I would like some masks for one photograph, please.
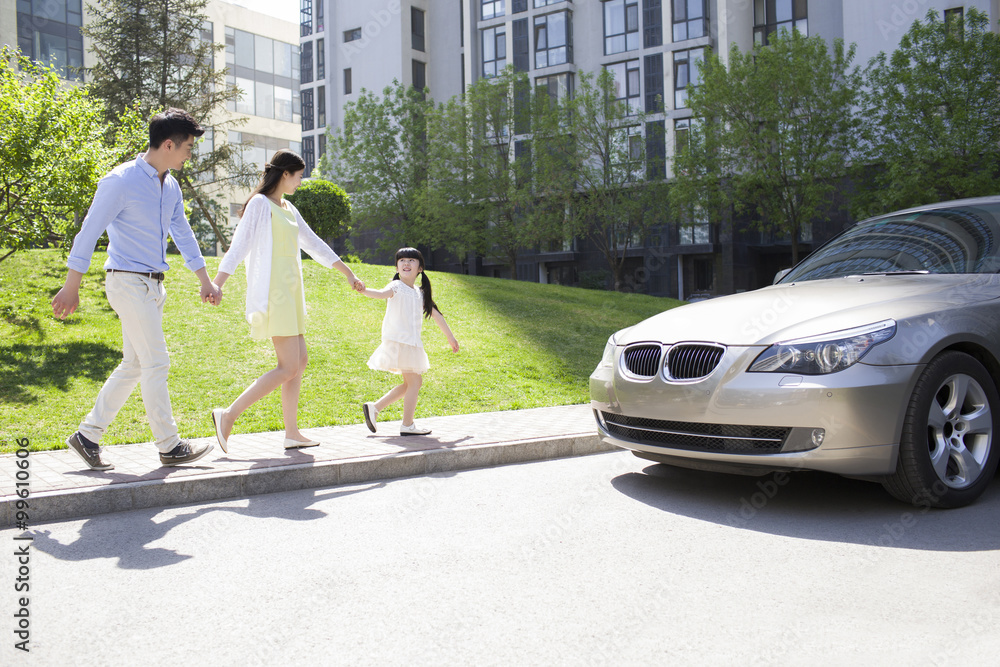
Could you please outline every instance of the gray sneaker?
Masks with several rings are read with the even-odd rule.
[[[214,445],[210,443],[206,443],[201,445],[192,445],[188,440],[181,440],[177,446],[168,452],[165,453],[161,452],[159,456],[162,466],[174,466],[188,463],[192,463],[200,459],[209,453],[213,449]]]
[[[102,448],[95,443],[91,442],[80,433],[76,432],[67,439],[66,443],[69,449],[77,453],[92,470],[110,470],[114,469],[114,465],[104,462],[101,458]]]

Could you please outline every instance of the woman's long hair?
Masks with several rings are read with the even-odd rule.
[[[273,156],[270,162],[264,165],[264,171],[260,182],[247,199],[240,211],[240,216],[242,216],[247,204],[257,194],[269,195],[275,191],[284,173],[294,173],[305,169],[304,160],[296,153],[287,149],[279,149]]]
[[[421,290],[423,294],[423,308],[425,318],[430,318],[434,309],[440,310],[433,301],[431,284],[426,272],[424,264],[424,259],[419,250],[411,247],[399,249],[396,253],[394,263],[398,263],[399,260],[404,258],[417,259],[421,270]],[[399,276],[398,271],[394,276],[393,280],[398,280]]]

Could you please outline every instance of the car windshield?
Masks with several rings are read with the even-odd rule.
[[[976,273],[995,273],[1000,271],[1000,221],[1000,202],[987,204],[951,207],[890,215],[859,223],[810,255],[781,279],[781,283],[797,282],[855,275],[897,273],[909,274],[918,273],[953,274]]]

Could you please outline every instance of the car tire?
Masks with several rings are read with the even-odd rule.
[[[897,499],[920,507],[953,508],[970,504],[982,494],[993,479],[1000,454],[1000,445],[994,439],[1000,425],[1000,398],[991,376],[981,363],[967,354],[951,351],[938,356],[929,363],[918,379],[905,414],[895,472],[882,480],[883,487]]]

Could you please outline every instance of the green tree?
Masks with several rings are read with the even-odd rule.
[[[74,215],[86,211],[100,178],[114,165],[139,150],[146,142],[146,127],[136,109],[128,109],[112,124],[105,123],[105,105],[81,87],[63,86],[56,71],[36,64],[4,47],[0,52],[0,221],[0,248],[7,250],[0,261],[16,251],[41,244],[62,242],[73,233]]]
[[[804,225],[826,219],[830,198],[856,150],[859,120],[853,110],[860,92],[860,76],[852,65],[855,49],[836,39],[829,45],[822,37],[806,37],[796,32],[781,31],[765,45],[743,54],[734,44],[725,63],[717,54],[708,54],[702,69],[700,85],[689,88],[689,104],[694,118],[686,145],[675,152],[674,173],[677,185],[671,192],[675,209],[693,222],[722,220],[730,203],[740,212],[753,211],[758,215],[751,224],[754,228],[790,235],[794,262],[798,260],[800,236]]]
[[[214,55],[225,47],[215,42],[203,30],[208,19],[204,10],[210,0],[98,0],[87,6],[93,17],[81,31],[89,40],[96,63],[88,72],[92,93],[107,101],[107,115],[109,122],[136,103],[145,117],[168,107],[183,108],[213,131],[198,146],[195,157],[176,175],[186,195],[213,229],[224,249],[228,247],[211,193],[229,187],[252,188],[259,175],[255,166],[244,162],[241,147],[222,140],[214,141],[214,137],[225,138],[229,129],[242,125],[246,119],[226,115],[226,103],[237,99],[240,93],[237,87],[226,82],[228,70],[214,68]]]
[[[856,206],[859,216],[943,200],[996,194],[1000,187],[1000,36],[990,31],[988,16],[971,7],[960,24],[957,19],[941,20],[935,10],[929,11],[924,21],[915,21],[891,56],[881,53],[873,59],[865,72],[867,93],[862,96],[863,135],[865,142],[864,162],[874,166],[858,180],[863,189]]]
[[[623,275],[623,268],[628,250],[639,245],[651,225],[662,222],[664,211],[662,190],[646,181],[647,171],[644,129],[646,116],[641,109],[629,106],[626,100],[618,99],[618,88],[611,72],[605,69],[597,77],[581,72],[575,98],[567,102],[572,125],[574,168],[569,171],[576,175],[579,191],[572,202],[572,233],[590,240],[605,258],[613,278],[614,289],[620,291],[626,287]]]
[[[343,125],[330,135],[327,153],[321,161],[319,169],[326,178],[342,183],[351,195],[352,217],[358,228],[380,231],[379,246],[384,250],[394,250],[401,245],[415,245],[422,242],[418,199],[427,175],[426,142],[426,121],[428,110],[434,105],[424,93],[394,81],[392,86],[386,86],[381,96],[363,89],[356,100],[345,105]]]
[[[294,194],[286,196],[298,209],[307,223],[320,237],[329,240],[342,236],[350,232],[351,206],[349,197],[341,187],[327,180],[312,178],[303,181]]]
[[[476,199],[472,177],[473,154],[472,131],[464,97],[456,96],[441,104],[428,115],[427,165],[428,175],[426,186],[419,191],[417,202],[421,226],[421,240],[431,247],[444,249],[456,256],[464,266],[470,254],[484,255],[491,249],[486,235],[487,217],[484,203]]]
[[[461,98],[455,98],[438,108],[429,126],[430,178],[423,202],[426,224],[448,243],[447,247],[455,253],[468,249],[484,254],[495,253],[504,258],[512,277],[516,276],[516,259],[523,248],[544,244],[565,234],[565,192],[572,187],[572,173],[567,170],[570,154],[567,128],[559,122],[560,109],[547,96],[532,90],[527,75],[508,66],[498,77],[476,80]]]

